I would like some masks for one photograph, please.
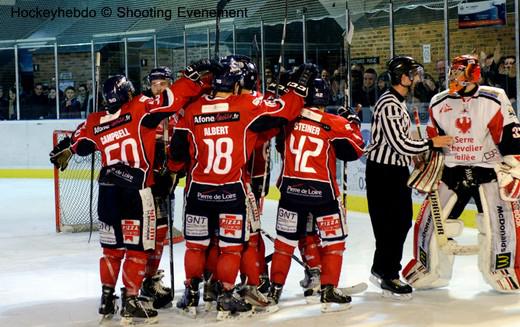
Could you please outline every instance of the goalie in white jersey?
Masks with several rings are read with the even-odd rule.
[[[486,282],[499,292],[520,291],[520,123],[503,89],[479,85],[480,69],[477,58],[469,55],[463,55],[454,59],[451,65],[449,76],[450,81],[449,90],[440,93],[432,98],[429,110],[430,118],[427,128],[429,137],[446,134],[454,136],[454,143],[444,153],[444,167],[438,191],[430,193],[421,210],[414,227],[414,257],[404,270],[404,276],[414,288],[433,288],[446,286],[451,278],[454,254],[479,254],[479,268]],[[477,207],[478,245],[469,246],[457,245],[455,238],[463,231],[464,223],[458,219],[472,197]]]

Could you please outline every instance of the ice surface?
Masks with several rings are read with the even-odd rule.
[[[91,243],[87,243],[89,233],[69,234],[56,234],[54,228],[54,202],[53,185],[51,180],[0,179],[0,326],[98,326],[97,308],[100,294],[98,271],[98,262],[101,251],[94,233]],[[448,288],[430,291],[415,292],[411,302],[400,302],[381,298],[380,291],[371,285],[365,294],[354,296],[351,310],[338,313],[322,314],[318,305],[306,305],[297,282],[303,277],[303,269],[294,261],[280,304],[282,310],[273,314],[231,323],[217,323],[213,313],[195,320],[182,316],[172,309],[160,311],[159,326],[192,326],[223,325],[320,327],[333,326],[520,326],[520,296],[500,294],[491,290],[483,280],[477,268],[477,256],[456,258],[453,279]],[[374,242],[368,214],[350,212],[348,216],[350,230],[341,279],[341,287],[368,280]],[[174,245],[176,301],[183,290],[183,261],[184,243]],[[267,201],[263,221],[264,228],[274,234],[274,214],[277,202]],[[473,230],[466,230],[460,240],[466,243],[475,242],[477,233]],[[411,232],[406,243],[404,265],[411,257]],[[175,227],[181,228],[180,200],[175,209]],[[168,276],[168,257],[166,252],[161,266]],[[272,244],[266,240],[268,254],[272,251]],[[181,190],[177,190],[177,198],[180,199]]]

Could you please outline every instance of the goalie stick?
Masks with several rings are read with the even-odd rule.
[[[95,160],[96,154],[95,150],[91,155],[90,193],[89,206],[89,224],[90,222],[88,243],[90,243],[91,238],[93,229],[93,204],[94,172]],[[95,61],[95,78],[93,90],[97,93],[95,95],[93,98],[94,103],[93,104],[93,111],[97,113],[99,109],[98,106],[99,101],[97,98],[99,94],[100,82],[100,64],[101,56],[100,52],[97,51]]]
[[[215,60],[219,60],[219,53],[220,33],[220,19],[222,12],[225,7],[231,0],[220,0],[217,4],[216,26],[215,31],[215,45],[214,56]]]
[[[446,232],[442,208],[440,202],[440,198],[438,188],[438,182],[440,181],[442,174],[442,170],[441,168],[435,178],[436,182],[428,194],[428,199],[430,202],[430,214],[432,218],[437,243],[439,247],[444,253],[454,255],[473,255],[479,252],[479,245],[459,245],[454,242],[449,242]],[[414,107],[414,118],[419,138],[421,138],[420,120],[417,107]]]

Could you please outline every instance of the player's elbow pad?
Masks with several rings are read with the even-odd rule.
[[[362,154],[358,153],[348,140],[336,140],[332,142],[336,153],[336,157],[341,160],[344,161],[354,161],[358,159],[361,155]]]
[[[83,140],[79,142],[75,150],[75,153],[80,156],[87,156],[95,152],[96,148],[94,143],[90,141],[84,140]]]

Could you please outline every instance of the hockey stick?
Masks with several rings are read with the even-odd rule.
[[[220,33],[220,18],[222,14],[222,12],[225,7],[231,0],[220,0],[217,4],[216,26],[215,33],[215,45],[214,56],[215,60],[219,60],[219,53]]]
[[[93,230],[93,202],[94,174],[95,158],[96,152],[94,151],[91,156],[91,163],[90,186],[89,212],[90,227],[88,243],[90,243],[91,238]],[[100,77],[100,52],[97,52],[95,62],[95,84],[92,89],[96,93],[92,100],[96,103],[93,103],[93,111],[96,112],[98,111],[98,101],[97,97],[99,93]]]
[[[312,267],[310,267],[299,258],[296,255],[292,254],[292,259],[296,261],[299,264],[306,269],[310,269]],[[275,242],[275,238],[274,238],[268,233],[262,229],[260,229],[260,232],[274,244]],[[268,262],[267,258],[269,257],[271,258],[270,262],[272,260],[272,255],[270,255],[266,257],[266,263]]]
[[[173,212],[171,203],[175,198],[175,188],[168,193],[167,200],[167,210],[168,218],[167,216],[168,230],[168,237],[169,259],[170,276],[171,290],[170,289],[172,300],[174,297],[174,291],[175,287],[174,278],[174,267],[173,244]],[[169,129],[169,121],[170,117],[163,120],[163,136],[164,156],[163,171],[167,171],[166,167],[168,155]],[[173,180],[173,185],[175,185],[175,180]]]
[[[345,30],[343,39],[344,47],[344,64],[346,69],[345,80],[345,86],[347,86],[349,82],[350,78],[350,69],[349,65],[350,53],[350,46],[348,41],[348,37],[350,25],[350,18],[348,5],[348,1],[346,1],[345,17]],[[343,206],[346,211],[347,208],[347,193],[348,189],[347,185],[348,177],[348,166],[346,161],[343,161],[343,167],[342,190],[342,198]],[[348,87],[344,99],[344,107],[348,110],[350,103],[350,98],[349,91],[350,87]]]
[[[439,187],[434,187],[428,194],[428,198],[430,202],[430,208],[431,216],[433,221],[436,238],[439,247],[444,253],[454,255],[473,255],[479,252],[479,245],[459,245],[454,242],[449,242],[446,231],[443,219],[443,215],[438,188]],[[414,118],[419,138],[423,138],[420,127],[420,121],[417,106],[414,109]],[[440,180],[442,174],[442,170],[439,170],[439,174],[436,178]]]

